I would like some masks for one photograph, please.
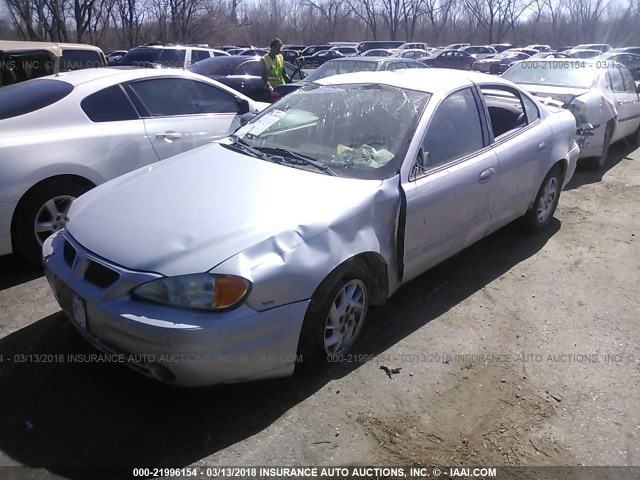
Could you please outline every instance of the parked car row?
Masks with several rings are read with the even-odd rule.
[[[106,354],[125,354],[134,370],[166,383],[195,386],[286,376],[298,365],[314,367],[348,354],[363,330],[370,305],[383,304],[402,284],[517,218],[527,231],[539,232],[551,223],[562,189],[572,177],[579,157],[595,157],[595,167],[606,163],[609,143],[628,136],[640,144],[640,97],[629,69],[618,62],[576,61],[575,68],[554,68],[555,58],[535,58],[513,64],[502,77],[430,66],[410,58],[357,56],[330,59],[305,78],[299,67],[286,66],[297,82],[276,87],[281,99],[270,105],[248,97],[265,100],[260,57],[215,55],[205,46],[189,46],[177,60],[190,69],[119,67],[68,72],[0,88],[0,254],[16,251],[34,259],[43,257],[46,276],[58,302],[82,336]],[[180,49],[148,44],[139,53],[158,55],[149,64],[157,65]],[[473,58],[467,51],[445,49],[452,59]],[[541,44],[527,50],[546,55]],[[198,51],[209,55],[192,64]]]

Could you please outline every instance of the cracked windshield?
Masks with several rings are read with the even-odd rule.
[[[367,179],[389,179],[399,170],[421,115],[430,98],[431,94],[381,85],[333,85],[332,86],[319,89],[317,85],[311,85],[281,100],[275,108],[269,109],[236,132],[236,140],[248,147],[266,154],[277,154],[281,161],[268,156],[264,159],[306,168],[310,165],[299,162],[291,163],[287,159],[304,159],[316,165],[312,170],[344,177]]]

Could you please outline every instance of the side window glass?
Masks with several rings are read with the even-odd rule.
[[[192,63],[196,63],[199,61],[210,58],[209,52],[205,50],[193,50],[192,53]]]
[[[194,106],[196,109],[195,113],[238,113],[238,103],[235,97],[231,94],[214,86],[199,82],[193,82],[195,87],[196,99]]]
[[[133,120],[140,118],[124,92],[118,84],[104,89],[88,96],[81,101],[81,107],[87,116],[94,122],[107,122]]]
[[[627,68],[619,68],[624,84],[626,92],[629,93],[636,93],[636,86],[634,81],[633,76]]]
[[[479,113],[475,99],[470,89],[465,89],[452,94],[439,105],[430,123],[422,145],[424,154],[425,169],[434,168],[482,149],[484,145]]]
[[[254,76],[262,76],[262,64],[261,60],[255,60],[253,61],[249,61],[242,64],[239,68],[243,74]]]
[[[526,111],[519,94],[507,88],[488,86],[480,88],[485,101],[489,115],[493,136],[497,139],[503,135],[522,128],[528,124]],[[533,110],[532,115],[537,115],[537,109],[535,109],[535,104],[532,104]]]
[[[611,68],[607,71],[607,75],[608,81],[610,86],[614,92],[624,92],[625,88],[619,68]]]
[[[195,95],[193,81],[184,79],[166,78],[161,78],[134,82],[129,86],[138,97],[151,115],[156,116],[166,116],[185,115],[197,113],[195,103],[198,99]]]
[[[184,68],[186,50],[182,49],[176,49],[168,48],[162,50],[160,56],[159,63],[164,66],[170,68]]]
[[[527,119],[527,123],[530,124],[539,118],[539,112],[537,107],[534,102],[527,97],[522,95],[522,99]]]

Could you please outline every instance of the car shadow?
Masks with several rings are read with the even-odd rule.
[[[0,291],[35,279],[44,275],[42,266],[31,263],[19,255],[13,254],[9,255],[0,256]]]
[[[71,354],[83,359],[96,352],[78,333],[61,312],[42,319],[0,340],[0,390],[0,449],[14,460],[30,467],[41,467],[70,479],[131,478],[131,470],[117,467],[163,465],[186,466],[256,434],[265,429],[292,408],[333,380],[346,376],[363,364],[355,363],[333,364],[319,371],[298,373],[291,378],[206,388],[178,388],[160,384],[120,365],[106,363],[72,361]],[[424,326],[507,272],[514,266],[539,252],[560,227],[560,221],[554,219],[549,230],[537,236],[524,234],[513,225],[507,226],[417,278],[399,290],[384,306],[372,308],[366,329],[354,352],[370,356],[380,354],[418,329]]]
[[[565,186],[564,190],[569,190],[589,184],[600,182],[606,173],[624,160],[632,160],[629,155],[634,152],[637,147],[632,146],[628,139],[623,139],[611,145],[607,163],[603,168],[595,169],[591,169],[586,166],[582,160],[578,161],[577,169],[569,183]]]

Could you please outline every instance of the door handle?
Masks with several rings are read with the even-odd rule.
[[[174,140],[180,139],[182,135],[181,133],[173,131],[167,131],[164,133],[155,134],[157,139]]]
[[[545,150],[547,144],[545,140],[538,145],[538,152],[543,152],[541,151]]]
[[[495,169],[493,168],[489,168],[480,173],[479,182],[481,183],[485,183],[489,181],[495,173]]]

